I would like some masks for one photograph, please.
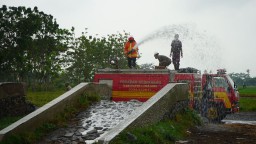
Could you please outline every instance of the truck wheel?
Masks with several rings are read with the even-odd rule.
[[[213,104],[209,104],[207,111],[207,117],[210,122],[221,122],[221,121],[225,116],[225,108],[223,104],[221,103],[211,103]]]
[[[218,105],[219,113],[219,117],[220,121],[226,117],[226,109],[223,103],[219,103]]]

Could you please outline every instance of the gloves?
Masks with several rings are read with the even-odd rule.
[[[129,55],[130,54],[134,51],[136,50],[133,49],[131,50],[127,53]]]

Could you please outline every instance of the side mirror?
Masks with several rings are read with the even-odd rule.
[[[235,91],[237,91],[237,85],[235,83],[234,86]]]

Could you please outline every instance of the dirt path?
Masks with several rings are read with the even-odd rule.
[[[256,144],[256,112],[243,112],[235,114],[231,115],[228,115],[227,117],[222,124],[206,124],[203,126],[192,129],[187,139],[187,143],[196,144]]]

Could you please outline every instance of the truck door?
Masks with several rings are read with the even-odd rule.
[[[216,101],[223,102],[223,103],[225,106],[225,108],[231,108],[231,103],[229,97],[230,99],[231,93],[230,88],[228,84],[225,79],[226,78],[220,77],[213,77],[213,83],[214,97]]]

